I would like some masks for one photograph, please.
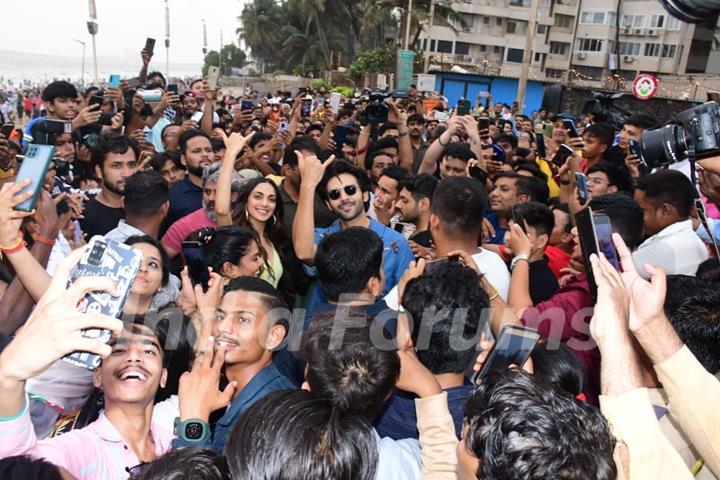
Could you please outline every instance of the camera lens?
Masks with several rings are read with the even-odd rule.
[[[641,156],[650,169],[663,164],[675,163],[681,160],[687,150],[683,129],[677,125],[667,125],[664,127],[653,130],[646,130],[642,133],[641,142]]]
[[[709,18],[714,16],[720,9],[720,3],[716,0],[659,0],[662,5],[671,15],[679,20],[690,23],[701,23],[706,22]]]
[[[101,265],[103,256],[107,246],[104,242],[96,242],[88,258],[88,264],[95,266]]]

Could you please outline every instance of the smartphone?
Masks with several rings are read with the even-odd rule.
[[[140,97],[146,102],[159,102],[162,98],[162,90],[144,90],[139,92]]]
[[[124,304],[140,267],[144,254],[130,246],[113,241],[100,236],[94,236],[90,241],[82,258],[73,272],[69,281],[69,285],[79,278],[88,276],[95,277],[109,277],[116,283],[118,295],[114,296],[105,292],[89,292],[78,304],[78,310],[82,313],[95,314],[99,313],[120,319]],[[102,360],[100,356],[86,352],[75,352],[63,358],[64,360],[76,365],[91,369],[97,368]],[[106,343],[111,340],[111,332],[103,329],[87,329],[82,332],[84,337],[97,339]]]
[[[310,117],[312,109],[312,100],[308,99],[303,99],[301,102],[301,118],[306,118]]]
[[[335,142],[337,151],[341,151],[344,142],[348,135],[349,131],[348,127],[341,125],[337,125],[333,131],[333,138]]]
[[[137,88],[140,84],[140,80],[136,77],[135,77],[127,80],[128,87],[133,88]]]
[[[561,144],[558,150],[553,157],[552,162],[559,167],[563,166],[568,158],[573,154],[572,148],[564,144]]]
[[[1,134],[7,139],[11,135],[15,128],[15,127],[14,123],[9,122],[4,124],[3,124],[0,130],[0,134]]]
[[[616,251],[612,237],[613,230],[610,218],[605,214],[601,212],[595,212],[592,217],[594,228],[599,250],[613,266],[616,270],[620,271],[620,267]]]
[[[298,95],[306,95],[308,92],[308,88],[306,87],[299,87],[298,90]]]
[[[168,84],[167,87],[167,91],[169,91],[175,94],[179,94],[178,85],[173,83],[174,84]]]
[[[488,177],[486,171],[481,168],[477,166],[470,166],[468,170],[471,177],[476,179],[480,181],[484,185],[486,182]]]
[[[331,110],[335,113],[339,113],[340,107],[342,96],[340,93],[336,92],[332,92],[330,98],[329,102]]]
[[[486,117],[480,117],[478,121],[478,127],[479,131],[488,130],[490,125],[490,119]]]
[[[618,269],[617,258],[612,240],[612,227],[608,216],[601,213],[594,213],[590,207],[586,207],[575,214],[575,219],[582,252],[585,269],[587,275],[592,302],[594,303],[597,298],[597,285],[594,278],[590,257],[593,253],[597,255],[602,251],[611,263]],[[604,250],[601,250],[599,237],[602,237],[602,242]],[[600,229],[595,228],[599,223]]]
[[[460,116],[468,115],[470,112],[471,105],[469,100],[464,99],[460,99],[457,103],[456,108],[456,114]]]
[[[543,136],[550,138],[552,137],[553,128],[553,124],[551,123],[545,123],[543,126]]]
[[[249,110],[253,110],[254,108],[254,104],[252,100],[242,100],[241,103],[241,111]]]
[[[105,97],[97,95],[92,95],[89,100],[88,103],[89,107],[91,105],[95,105],[102,106]]]
[[[193,284],[194,285],[201,285],[204,291],[207,291],[208,283],[210,278],[208,270],[203,261],[203,246],[202,242],[196,241],[183,241],[181,245],[183,258],[188,268],[188,273]]]
[[[19,195],[30,191],[34,193],[30,198],[15,206],[14,209],[20,211],[28,212],[34,209],[45,181],[45,177],[55,152],[55,146],[34,144],[30,144],[27,149],[15,180],[18,183],[29,179],[31,183],[16,194]]]
[[[511,207],[511,213],[512,219],[514,223],[519,225],[525,233],[527,233],[526,228],[523,217],[521,216],[517,210],[517,205],[515,205]]]
[[[630,139],[629,142],[629,147],[631,154],[638,156],[640,158],[642,157],[641,152],[641,143],[634,139]]]
[[[564,119],[563,122],[565,127],[568,131],[568,134],[569,138],[575,138],[579,137],[578,131],[577,130],[573,121],[569,119]]]
[[[450,116],[448,112],[438,111],[436,110],[434,113],[434,119],[438,121],[438,122],[442,122],[446,123],[449,120]]]
[[[119,74],[111,74],[109,77],[108,83],[108,87],[113,88],[119,88],[120,84],[121,78]]]
[[[504,370],[510,367],[510,365],[516,365],[519,369],[525,364],[540,339],[540,335],[538,331],[534,329],[517,325],[507,324],[501,330],[480,371],[473,376],[472,381],[474,384],[478,384],[493,371],[498,370]]]
[[[575,180],[578,191],[580,205],[585,205],[589,199],[588,184],[588,180],[586,175],[577,171],[575,174]]]
[[[147,37],[144,49],[146,51],[150,54],[152,55],[154,53],[155,39],[153,38]]]
[[[219,67],[215,66],[208,66],[207,78],[208,86],[211,90],[215,90],[217,88],[220,75],[220,71]]]
[[[545,135],[536,135],[535,137],[536,149],[537,156],[538,156],[543,159],[547,158],[546,157],[545,139]]]
[[[506,157],[506,153],[504,149],[498,145],[496,144],[492,144],[491,146],[493,150],[493,161],[501,163],[505,163]]]

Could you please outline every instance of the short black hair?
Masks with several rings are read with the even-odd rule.
[[[517,148],[518,144],[518,137],[512,134],[508,133],[503,133],[498,135],[493,139],[493,143],[498,144],[501,142],[506,142],[510,144],[513,149]]]
[[[379,139],[376,141],[372,142],[368,150],[368,154],[381,150],[386,150],[384,149],[392,148],[399,149],[399,145],[398,140],[394,137],[384,137]]]
[[[582,364],[576,355],[564,344],[553,345],[545,341],[540,341],[531,353],[531,358],[533,361],[533,375],[543,378],[546,382],[574,396],[581,394],[587,382],[586,375]]]
[[[623,125],[631,125],[637,127],[641,129],[654,129],[657,125],[655,118],[646,114],[638,113],[627,117],[623,123]]]
[[[162,81],[164,86],[166,86],[167,82],[164,76],[161,72],[157,71],[153,71],[147,74],[147,80],[148,84],[153,78],[160,78]]]
[[[419,201],[424,198],[432,199],[439,180],[434,175],[428,174],[422,174],[415,176],[407,176],[401,187],[407,189],[415,201]]]
[[[596,172],[604,173],[608,179],[609,185],[615,186],[619,191],[623,191],[632,194],[634,190],[632,178],[629,171],[625,165],[616,165],[606,162],[600,162],[588,168],[586,175]]]
[[[389,130],[398,130],[398,125],[394,123],[388,122],[379,127],[378,132],[379,135],[382,136]]]
[[[213,152],[216,153],[227,148],[224,141],[220,138],[211,138],[210,141]]]
[[[529,200],[545,204],[548,202],[550,193],[549,192],[549,187],[546,180],[543,180],[534,176],[530,177],[522,176],[523,178],[517,181],[518,194],[527,194],[529,199]]]
[[[521,170],[529,172],[535,177],[547,182],[547,175],[541,171],[539,167],[536,163],[524,161],[515,163],[513,169],[516,173]]]
[[[243,291],[257,294],[261,299],[263,305],[268,312],[274,312],[275,316],[272,323],[281,323],[287,330],[289,318],[286,318],[289,313],[287,305],[281,293],[268,282],[257,277],[244,276],[233,279],[224,287],[224,294],[235,291]]]
[[[175,166],[180,169],[186,170],[186,167],[181,163],[180,154],[174,151],[165,151],[156,153],[150,161],[149,165],[154,171],[160,172],[167,161],[172,161]]]
[[[402,186],[409,174],[406,170],[398,165],[393,164],[384,169],[381,176],[386,176],[396,181],[398,185],[397,188],[398,192],[401,190]]]
[[[234,479],[324,479],[328,480],[365,479],[375,479],[378,460],[377,435],[369,422],[357,416],[340,416],[331,402],[305,390],[299,389],[274,392],[258,400],[236,421],[228,438],[224,452]]]
[[[361,227],[351,227],[326,236],[319,243],[315,260],[320,288],[330,301],[337,302],[343,294],[353,294],[362,292],[371,278],[380,278],[381,274],[383,254],[383,244],[378,234],[372,230]]]
[[[112,153],[121,154],[126,153],[130,148],[134,153],[137,160],[139,158],[140,150],[138,143],[133,138],[115,133],[99,134],[96,145],[91,151],[91,160],[94,165],[102,168],[108,154]]]
[[[608,423],[599,409],[562,392],[520,369],[494,372],[471,393],[465,405],[466,424],[469,428],[463,446],[479,460],[477,477],[490,479],[509,478],[516,480],[534,480],[556,478],[607,480],[616,479],[617,468],[613,458],[615,442]]]
[[[408,320],[411,326],[411,337],[419,359],[433,374],[462,373],[472,361],[476,352],[476,342],[467,342],[474,337],[479,337],[482,326],[483,310],[490,305],[488,296],[480,284],[480,278],[474,270],[457,262],[439,262],[436,267],[419,277],[409,281],[403,293],[402,304],[408,314]]]
[[[636,188],[644,192],[644,198],[656,208],[660,208],[662,204],[666,203],[674,207],[677,211],[679,216],[686,218],[690,216],[693,204],[696,197],[696,193],[695,188],[687,177],[681,172],[674,170],[664,169],[647,176],[639,178],[637,183]]]
[[[283,164],[288,166],[295,167],[298,165],[298,160],[295,151],[311,151],[316,156],[320,155],[321,149],[315,140],[307,136],[296,136],[287,148],[285,149],[283,157]]]
[[[64,99],[62,98],[75,100],[78,96],[78,92],[75,86],[69,82],[60,80],[52,82],[45,87],[42,92],[42,100],[45,102],[51,102],[57,98]]]
[[[667,279],[667,292],[664,309],[667,316],[681,340],[709,373],[714,374],[720,370],[720,293],[715,285],[709,284],[693,277],[670,275]]]
[[[307,363],[306,380],[312,393],[318,397],[327,399],[341,412],[360,416],[371,423],[375,420],[385,400],[396,383],[400,373],[400,360],[395,350],[381,349],[371,339],[371,327],[374,319],[360,311],[351,310],[337,315],[335,311],[314,316],[306,336],[306,341],[303,347],[303,355]],[[343,329],[344,334],[340,336],[336,334],[336,329]]]
[[[466,177],[451,177],[441,180],[438,184],[432,197],[431,211],[439,220],[443,228],[449,235],[458,236],[468,236],[472,235],[479,236],[488,203],[487,195],[481,183],[474,179]]]
[[[711,257],[701,263],[698,267],[696,273],[696,277],[701,280],[712,283],[716,282],[720,282],[720,260],[717,258]]]
[[[548,206],[538,202],[532,201],[530,202],[517,204],[512,207],[515,214],[520,219],[524,220],[529,226],[534,228],[538,235],[546,234],[551,235],[554,228],[554,215]]]
[[[135,173],[126,180],[123,198],[123,206],[126,213],[132,213],[140,215],[154,215],[169,199],[169,186],[165,179],[157,172],[153,170],[139,171]]]
[[[423,125],[425,125],[426,122],[422,114],[411,114],[407,119],[407,125],[414,122],[415,123],[419,123]]]
[[[330,179],[337,177],[341,174],[348,174],[355,177],[362,192],[370,192],[372,188],[371,183],[365,171],[354,165],[344,160],[334,160],[327,168],[317,188],[317,192],[321,200],[327,201],[328,199],[327,185]]]
[[[583,135],[587,134],[588,135],[599,140],[603,144],[604,144],[609,148],[613,145],[615,133],[611,125],[604,123],[593,123],[584,129]]]
[[[364,166],[366,170],[371,170],[373,166],[375,158],[379,156],[390,156],[386,152],[379,150],[374,150],[367,153],[364,162]]]
[[[33,458],[27,455],[20,455],[7,457],[0,459],[0,478],[7,480],[23,480],[27,479],[42,480],[63,480],[63,476],[60,472],[59,467],[42,458]]]
[[[254,136],[250,140],[247,145],[250,149],[254,149],[260,142],[265,141],[269,141],[274,137],[270,133],[266,132],[256,132]]]
[[[441,158],[452,157],[466,162],[472,159],[477,159],[476,154],[470,149],[469,145],[463,142],[453,142],[445,146],[441,154]]]
[[[131,246],[140,243],[144,243],[152,245],[159,251],[162,264],[161,268],[162,274],[162,286],[166,286],[168,284],[170,271],[170,260],[165,249],[161,243],[156,239],[147,235],[135,235],[127,238],[124,243]]]
[[[643,238],[644,220],[644,212],[638,203],[631,197],[625,193],[614,193],[593,197],[588,204],[594,212],[603,212],[610,218],[613,232],[618,233],[631,251],[639,246]]]
[[[200,136],[206,138],[210,143],[210,136],[202,130],[193,128],[187,130],[181,134],[179,141],[179,149],[180,153],[186,153],[187,147],[188,142],[193,138]]]
[[[310,132],[314,130],[318,130],[322,133],[324,129],[323,125],[319,123],[312,123],[304,132],[306,136],[309,136]]]
[[[170,478],[181,479],[232,480],[227,462],[224,456],[208,448],[192,447],[183,447],[169,450],[157,459],[143,466],[143,471],[138,477],[132,477],[136,480],[161,480]]]

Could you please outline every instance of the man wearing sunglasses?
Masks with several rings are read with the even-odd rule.
[[[314,264],[317,246],[326,235],[340,231],[350,227],[360,227],[372,229],[383,240],[383,269],[385,276],[385,283],[381,297],[394,287],[414,257],[407,241],[402,235],[369,217],[366,212],[369,205],[371,183],[363,170],[345,161],[334,161],[334,156],[322,163],[316,156],[305,156],[297,152],[301,181],[301,185],[297,211],[293,226],[293,244],[297,256],[305,265],[306,273],[315,277]],[[315,228],[313,213],[313,203],[316,190],[320,198],[325,204],[339,219],[326,228]],[[319,288],[315,288],[307,309],[308,314],[312,314],[316,305],[326,300]]]

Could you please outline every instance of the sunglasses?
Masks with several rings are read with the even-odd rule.
[[[343,187],[343,190],[348,196],[352,196],[356,194],[358,187],[355,185],[347,185]],[[333,189],[328,192],[328,196],[332,201],[338,200],[341,196],[341,189]]]

